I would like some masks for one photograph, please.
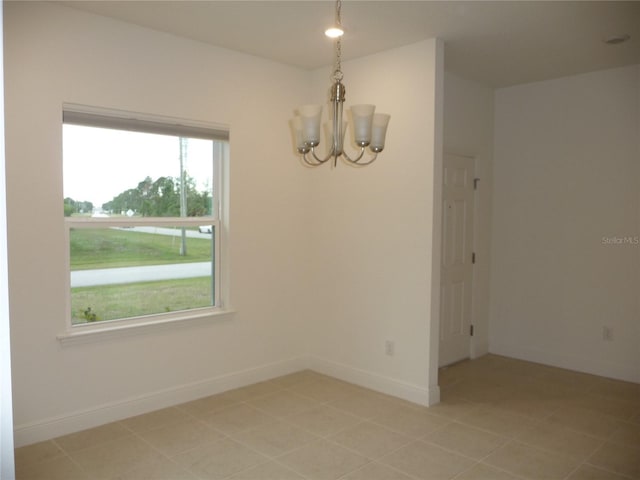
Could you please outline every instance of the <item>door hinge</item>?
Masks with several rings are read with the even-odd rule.
[[[472,323],[470,326],[470,336],[474,336],[474,326]]]
[[[474,190],[477,190],[478,188],[478,184],[480,180],[480,178],[474,178],[473,181],[473,186]]]
[[[475,264],[476,262],[476,253],[474,252],[472,252],[472,256],[471,260],[472,264]]]

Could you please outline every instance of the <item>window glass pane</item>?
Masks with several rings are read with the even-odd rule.
[[[88,323],[194,309],[215,305],[214,265],[215,237],[214,226],[206,225],[199,227],[164,226],[158,227],[145,225],[128,227],[70,228],[70,272],[72,324]]]
[[[208,138],[204,129],[111,117],[108,121],[93,122],[93,114],[86,113],[79,117],[69,117],[73,123],[63,123],[63,170],[64,214],[69,237],[70,314],[72,326],[112,320],[119,320],[220,306],[218,295],[217,247],[220,163],[227,150],[227,140],[214,131]],[[88,125],[79,124],[78,120],[87,120]],[[150,124],[154,133],[147,133]]]
[[[63,128],[64,177],[64,206],[65,216],[77,215],[147,217],[209,216],[214,214],[213,207],[214,184],[213,177],[213,149],[217,141],[66,124]]]

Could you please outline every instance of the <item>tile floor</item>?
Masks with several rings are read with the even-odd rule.
[[[490,354],[475,361],[467,361],[441,370],[442,403],[428,409],[308,371],[298,373],[136,417],[16,449],[17,479],[132,479],[137,480],[226,479],[397,480],[420,479],[495,480],[524,479],[611,480],[640,479],[640,385],[627,383],[496,356]]]

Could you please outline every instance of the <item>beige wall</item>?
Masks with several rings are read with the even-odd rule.
[[[370,101],[392,114],[387,148],[378,163],[366,169],[305,169],[294,156],[287,122],[297,105],[323,99],[328,87],[326,72],[309,72],[80,12],[52,3],[13,2],[5,6],[9,264],[16,434],[17,444],[25,444],[306,367],[322,369],[384,391],[426,403],[437,399],[437,376],[431,358],[438,350],[430,345],[434,337],[431,266],[438,235],[432,227],[438,197],[433,188],[439,150],[441,97],[435,94],[443,58],[434,40],[344,64],[348,104]],[[229,125],[231,134],[229,262],[233,316],[70,345],[61,344],[55,337],[65,330],[65,244],[62,217],[61,111],[63,102],[140,112]],[[396,356],[384,357],[384,339],[396,340]]]
[[[638,301],[640,289],[640,160],[639,125],[640,66],[632,66],[496,90],[496,105],[491,288],[490,350],[497,353],[626,380],[640,382],[640,310]],[[613,327],[613,341],[603,341],[602,326]],[[627,240],[617,245],[615,238]]]
[[[13,2],[5,4],[6,70],[8,236],[16,437],[21,444],[201,395],[220,389],[301,368],[301,336],[305,301],[303,259],[306,254],[302,234],[311,220],[305,204],[308,178],[292,153],[288,123],[294,105],[303,102],[309,90],[309,75],[303,71],[80,12],[50,3]],[[55,336],[65,331],[65,239],[62,220],[61,108],[66,102],[226,124],[230,127],[231,172],[230,227],[231,302],[237,313],[230,318],[214,319],[117,338],[108,338],[84,344],[62,345]]]
[[[349,380],[362,382],[389,392],[404,392],[405,397],[424,404],[437,400],[437,346],[429,343],[437,337],[437,323],[431,309],[437,307],[439,284],[431,281],[432,256],[439,246],[439,221],[434,222],[434,210],[439,213],[439,193],[434,190],[441,161],[442,45],[434,39],[343,63],[346,104],[375,103],[377,110],[391,114],[386,147],[375,164],[364,169],[354,169],[340,163],[337,168],[312,172],[311,196],[316,200],[310,212],[313,243],[316,249],[310,275],[316,303],[308,313],[310,319],[310,352],[316,360],[316,368]],[[324,93],[327,88],[328,70],[321,70],[315,74],[314,91]],[[385,340],[395,342],[395,353],[392,357],[385,354]]]

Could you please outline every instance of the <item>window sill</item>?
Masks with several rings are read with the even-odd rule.
[[[125,321],[113,321],[91,326],[85,325],[75,326],[63,333],[57,335],[58,341],[64,346],[87,343],[142,334],[150,332],[176,328],[201,323],[209,323],[213,321],[226,319],[233,316],[236,310],[228,309],[208,309],[195,312],[183,312],[177,315],[159,319],[144,319]]]

